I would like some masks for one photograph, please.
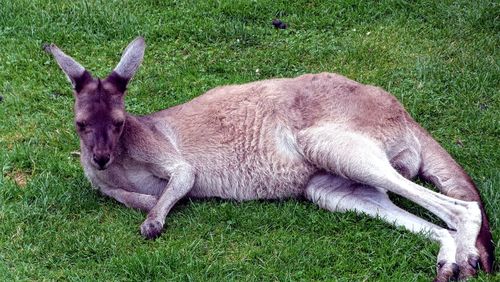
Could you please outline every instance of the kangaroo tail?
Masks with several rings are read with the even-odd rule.
[[[476,246],[479,252],[481,269],[489,273],[493,272],[494,253],[494,247],[487,214],[486,213],[478,191],[471,179],[467,174],[456,162],[429,134],[425,129],[414,123],[416,127],[415,133],[421,144],[421,157],[422,161],[419,174],[421,178],[432,183],[444,194],[453,198],[468,201],[474,201],[478,202],[481,210],[482,218],[482,225],[476,241]]]

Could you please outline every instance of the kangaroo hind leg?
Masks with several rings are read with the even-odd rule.
[[[455,261],[456,249],[456,245],[453,235],[454,232],[440,227],[414,215],[398,207],[391,202],[386,192],[381,189],[357,183],[341,177],[323,173],[314,176],[309,182],[305,191],[305,197],[320,207],[333,212],[337,211],[342,212],[351,211],[365,214],[372,217],[381,219],[396,226],[401,226],[414,233],[421,233],[440,244],[440,249],[437,260],[438,264],[438,274],[437,281],[446,281],[451,277],[456,278],[458,274],[459,268]]]
[[[456,262],[460,266],[467,264],[467,260],[476,260],[478,252],[474,246],[481,224],[481,212],[476,202],[469,202],[451,198],[442,194],[437,193],[410,181],[397,172],[391,165],[389,160],[381,145],[378,141],[354,131],[333,125],[326,125],[319,127],[309,128],[299,132],[298,141],[304,155],[310,162],[332,174],[340,176],[356,183],[361,183],[371,187],[390,191],[406,198],[416,203],[430,211],[442,219],[448,226],[456,231],[456,237],[462,240],[456,241],[458,250],[467,250],[466,257],[462,251],[460,256],[455,255],[455,259],[446,261],[444,267],[439,270],[438,277],[453,278],[453,272],[445,272],[445,269],[452,269],[452,265]],[[469,276],[474,275],[467,269],[461,276]]]

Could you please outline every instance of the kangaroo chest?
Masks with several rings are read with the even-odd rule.
[[[82,158],[82,162],[85,173],[86,176],[93,185],[98,188],[117,189],[122,189],[131,192],[150,195],[159,196],[166,186],[168,182],[168,179],[159,178],[152,173],[147,167],[147,166],[129,158],[115,161],[107,170],[98,170],[93,167]]]

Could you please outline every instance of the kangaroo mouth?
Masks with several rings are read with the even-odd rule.
[[[107,166],[101,167],[103,166],[97,165],[96,164],[96,168],[101,171],[108,169],[107,168]]]

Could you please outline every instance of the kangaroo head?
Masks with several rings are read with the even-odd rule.
[[[106,169],[112,163],[116,146],[125,126],[126,118],[124,103],[124,97],[128,83],[137,70],[143,59],[145,44],[143,37],[139,37],[130,43],[125,50],[118,65],[106,78],[101,79],[93,77],[88,71],[72,58],[66,54],[53,44],[46,46],[45,50],[53,56],[73,86],[75,99],[75,125],[82,144],[93,166],[100,170]]]

